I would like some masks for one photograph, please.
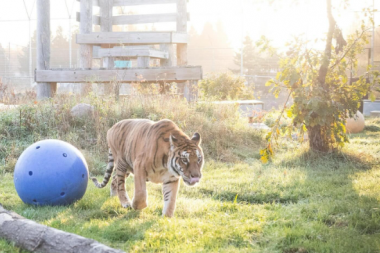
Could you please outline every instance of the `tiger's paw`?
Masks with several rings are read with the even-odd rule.
[[[125,208],[129,209],[133,207],[132,206],[130,202],[129,202],[122,204],[122,207]]]
[[[133,198],[132,204],[132,208],[135,210],[141,210],[147,207],[148,203],[147,205],[147,201],[138,201],[134,199]]]

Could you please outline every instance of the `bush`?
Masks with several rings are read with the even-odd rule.
[[[245,79],[239,76],[234,75],[230,73],[222,73],[218,74],[213,74],[206,78],[201,81],[199,85],[201,94],[204,98],[209,98],[217,100],[224,100],[247,99],[253,99],[253,88],[245,86]]]

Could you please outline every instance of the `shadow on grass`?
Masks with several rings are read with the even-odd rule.
[[[301,251],[294,252],[370,252],[377,252],[379,246],[375,239],[380,232],[380,205],[376,193],[370,192],[375,189],[370,181],[375,167],[378,163],[378,158],[366,152],[347,151],[328,154],[321,154],[310,151],[295,155],[292,159],[280,161],[279,166],[290,168],[300,168],[305,175],[303,186],[303,191],[308,193],[306,199],[299,203],[300,217],[304,224],[291,226],[289,231],[279,244],[283,252],[292,252],[296,249]],[[315,237],[315,231],[319,231],[320,236]],[[306,227],[305,223],[310,225],[312,229]],[[370,178],[370,180],[366,180],[363,175]],[[289,186],[289,191],[294,186]],[[324,243],[323,248],[319,243]],[[379,175],[377,182],[380,180]]]

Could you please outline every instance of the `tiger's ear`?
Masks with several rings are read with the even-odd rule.
[[[173,135],[171,134],[169,138],[170,146],[172,147],[177,146],[178,139]]]
[[[196,132],[197,133],[193,133],[195,134],[193,135],[191,140],[197,144],[195,145],[200,145],[201,143],[201,138],[200,134]]]

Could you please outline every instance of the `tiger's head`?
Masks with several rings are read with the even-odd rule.
[[[201,141],[201,137],[199,133],[195,133],[191,139],[184,134],[172,133],[169,139],[170,144],[170,148],[168,158],[168,168],[171,173],[176,176],[181,176],[186,185],[190,186],[194,186],[195,184],[199,183],[202,176],[201,170],[202,170],[204,163],[204,155],[201,147],[200,146]]]

